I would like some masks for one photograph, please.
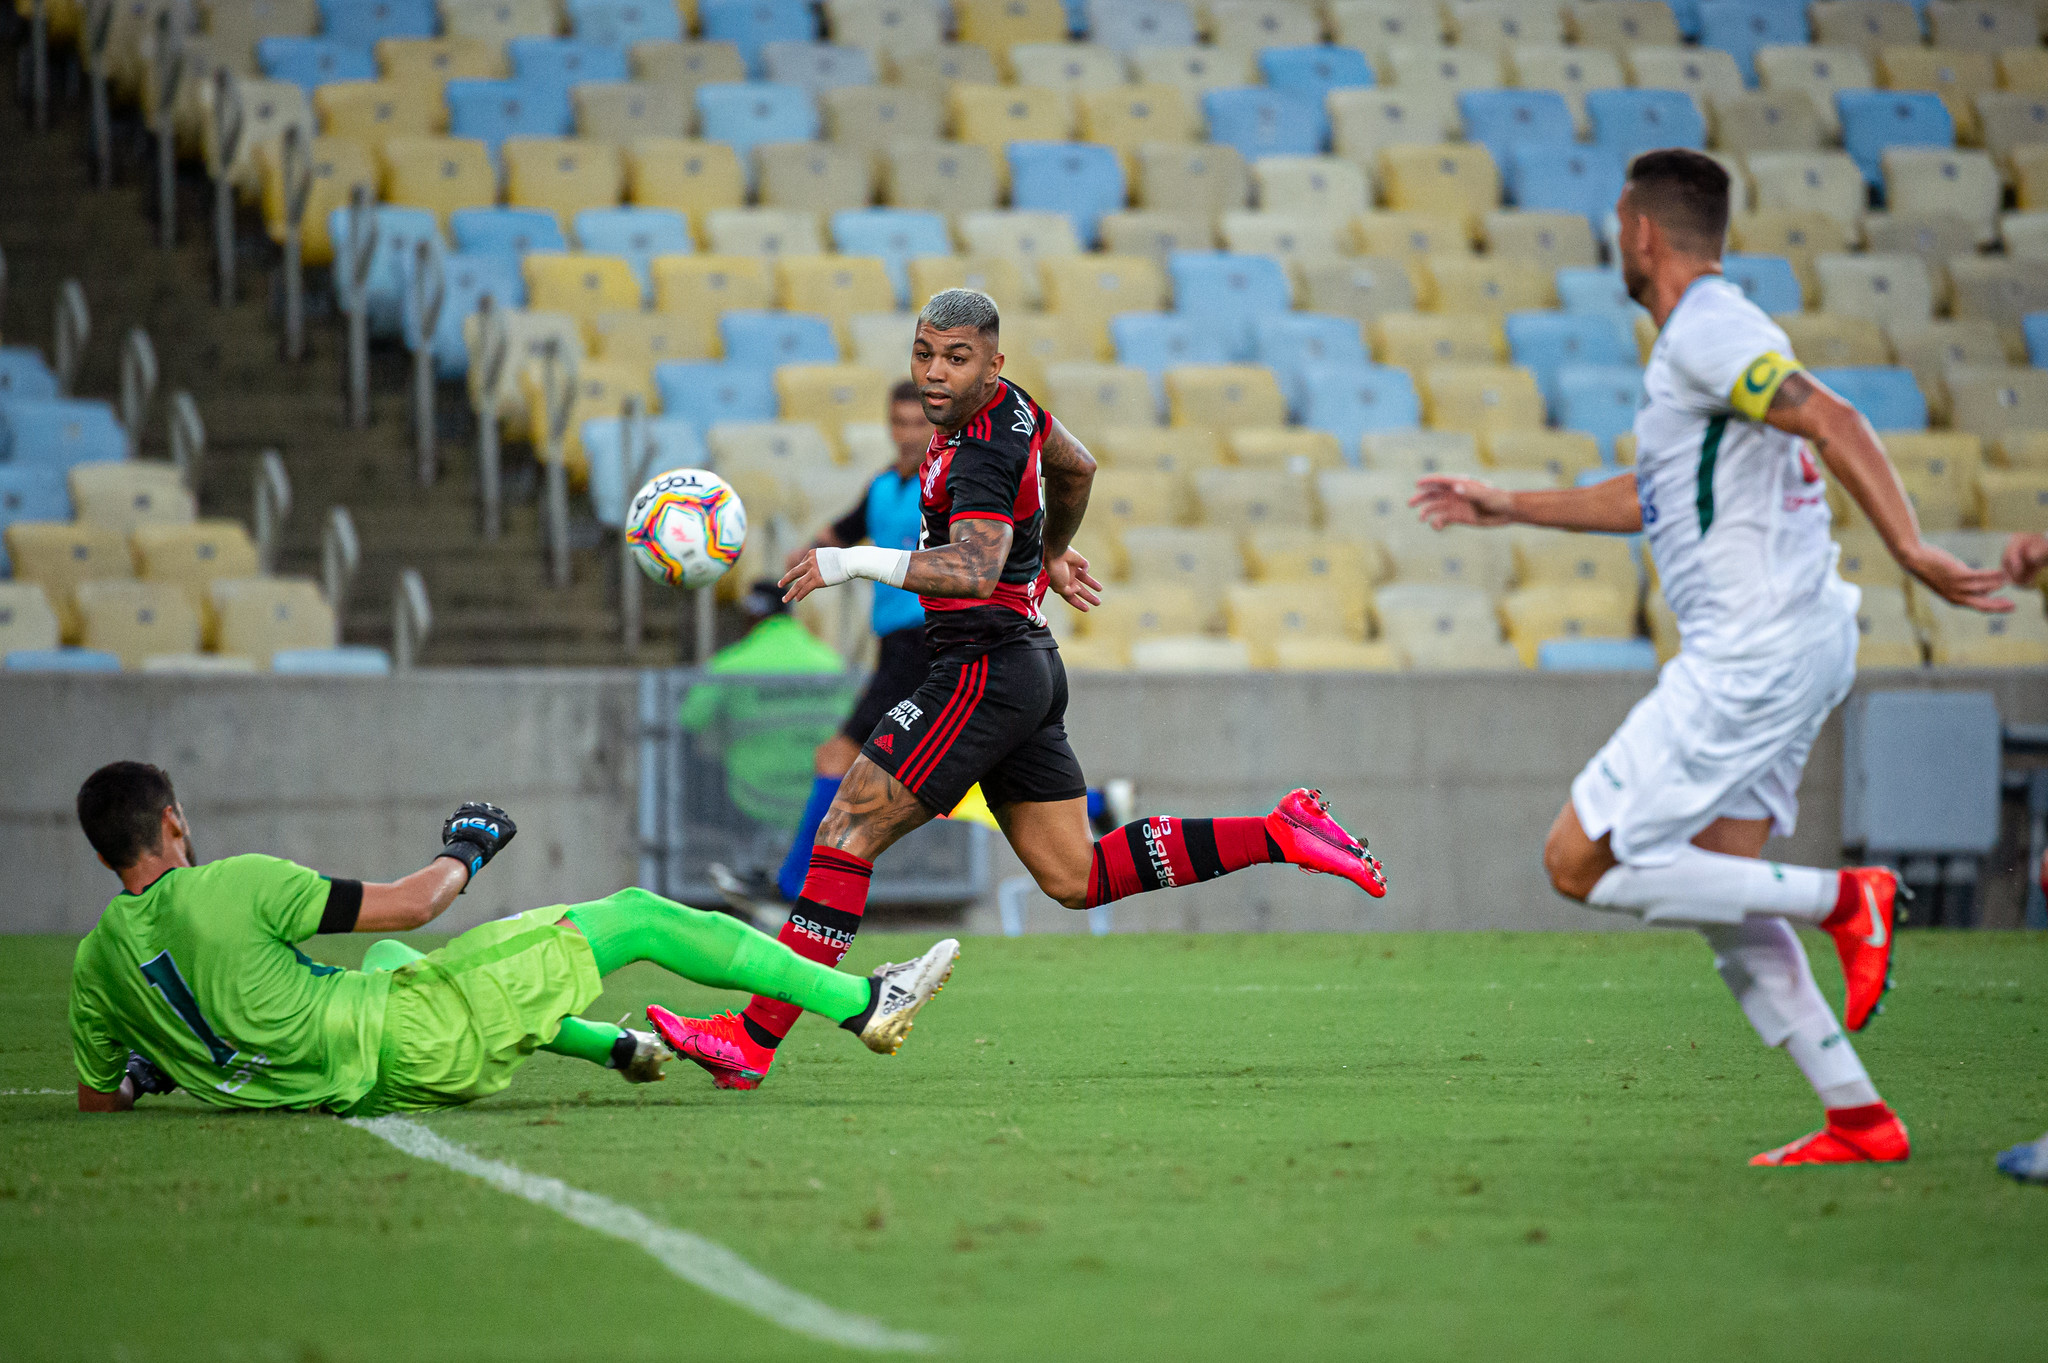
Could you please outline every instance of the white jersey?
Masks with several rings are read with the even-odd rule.
[[[1861,595],[1838,577],[1821,472],[1799,438],[1763,423],[1764,414],[1783,379],[1800,369],[1786,334],[1732,282],[1711,274],[1694,281],[1667,319],[1645,368],[1643,404],[1635,417],[1637,487],[1645,530],[1665,597],[1677,618],[1684,650],[1710,660],[1738,661],[1783,655],[1857,608]]]

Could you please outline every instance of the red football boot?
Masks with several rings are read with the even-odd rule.
[[[1851,1031],[1861,1031],[1874,1013],[1881,1010],[1881,999],[1891,986],[1890,965],[1895,935],[1896,905],[1900,886],[1896,873],[1885,867],[1841,869],[1837,907],[1819,926],[1834,939],[1846,983],[1844,1025]]]
[[[772,1064],[775,1052],[751,1040],[738,1013],[726,1013],[703,1019],[683,1018],[657,1005],[647,1005],[647,1019],[677,1055],[697,1063],[711,1074],[718,1089],[757,1089]]]
[[[1298,789],[1287,795],[1264,821],[1267,832],[1282,851],[1286,861],[1308,872],[1333,874],[1352,881],[1372,897],[1383,897],[1386,892],[1385,869],[1361,841],[1353,838],[1330,814],[1327,800],[1316,790]]]
[[[1828,1110],[1827,1125],[1803,1138],[1751,1158],[1751,1166],[1777,1166],[1907,1161],[1911,1147],[1906,1127],[1889,1107],[1881,1102],[1864,1107]]]

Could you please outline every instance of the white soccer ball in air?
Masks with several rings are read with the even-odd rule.
[[[713,584],[730,569],[743,550],[747,528],[746,510],[734,489],[716,474],[700,469],[678,469],[656,475],[634,497],[628,507],[624,531],[633,556],[649,577],[673,586],[696,588]]]

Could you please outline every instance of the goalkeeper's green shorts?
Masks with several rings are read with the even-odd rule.
[[[503,1090],[534,1051],[556,1038],[564,1018],[586,1009],[603,990],[593,954],[581,933],[558,925],[567,906],[554,906],[479,925],[439,949],[394,970],[386,1009],[378,1078],[371,1090],[343,1115],[354,1117],[439,1108],[467,1103]]]

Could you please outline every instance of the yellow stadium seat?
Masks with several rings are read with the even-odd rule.
[[[1991,441],[2009,432],[2048,429],[2048,369],[1973,368],[1952,370],[1948,378],[1952,425]]]
[[[491,206],[497,202],[497,176],[484,143],[474,139],[435,137],[431,138],[394,138],[384,143],[380,151],[384,201],[434,210],[445,232],[450,214],[458,209]]]
[[[1006,147],[1013,141],[1065,141],[1073,134],[1073,97],[1061,90],[1021,86],[955,84],[948,89],[947,106],[955,140],[987,149],[994,161],[999,181],[1007,181]]]
[[[1259,208],[1266,213],[1315,214],[1346,220],[1369,209],[1372,192],[1364,172],[1355,163],[1335,156],[1270,156],[1261,158],[1252,168]]]
[[[855,314],[886,311],[894,307],[895,293],[882,260],[870,257],[852,256],[783,257],[775,262],[777,305],[785,310],[820,314],[833,320],[843,350],[849,344],[851,319]]]
[[[730,144],[723,143],[664,137],[641,139],[627,145],[624,154],[627,196],[637,206],[673,209],[686,213],[703,241],[703,215],[714,210],[740,207],[746,200],[746,176]]]
[[[1675,615],[1660,593],[1653,589],[1644,604],[1644,616],[1660,662],[1668,662],[1680,649],[1680,635]]]
[[[1905,592],[1900,586],[1887,584],[1868,584],[1861,587],[1862,598],[1857,611],[1857,621],[1860,635],[1856,660],[1858,668],[1909,668],[1923,665],[1923,650],[1918,629],[1910,615]]]
[[[1131,645],[1142,640],[1193,635],[1200,631],[1207,613],[1200,599],[1186,587],[1171,583],[1149,583],[1118,588],[1106,594],[1102,603],[1079,618],[1081,638],[1090,642],[1103,641],[1118,649],[1121,657],[1128,659]]]
[[[1745,162],[1755,189],[1757,207],[1763,209],[1824,212],[1852,231],[1864,213],[1868,191],[1861,171],[1844,152],[1759,151],[1749,154]]]
[[[715,337],[715,319],[720,312],[733,309],[759,310],[770,306],[772,295],[769,261],[754,256],[665,255],[654,258],[650,264],[656,309],[665,314],[676,314],[703,325],[707,333]]]
[[[1226,251],[1271,256],[1292,270],[1336,260],[1345,254],[1350,234],[1343,218],[1321,213],[1236,211],[1222,215],[1221,233]]]
[[[1560,483],[1570,483],[1581,473],[1601,468],[1599,442],[1583,432],[1540,430],[1505,430],[1490,433],[1483,443],[1489,465],[1504,468],[1540,469]]]
[[[592,357],[631,365],[650,370],[656,365],[669,361],[710,359],[716,357],[715,328],[704,314],[690,316],[634,309],[600,312],[588,324]]]
[[[659,407],[650,372],[637,365],[614,360],[584,359],[576,365],[574,386],[569,396],[569,413],[562,439],[563,465],[579,483],[588,473],[581,437],[582,425],[590,419],[620,415],[628,396],[638,396],[643,410],[653,412]],[[528,420],[526,435],[538,460],[546,461],[547,417],[542,364],[530,360],[518,370],[518,381]]]
[[[1499,206],[1501,195],[1500,177],[1491,155],[1482,144],[1472,143],[1429,146],[1398,145],[1385,148],[1380,152],[1379,175],[1388,206],[1397,211],[1452,215],[1471,225]]]
[[[1216,144],[1145,143],[1135,149],[1132,167],[1132,202],[1144,207],[1196,215],[1212,220],[1224,212],[1245,208],[1250,198],[1250,174],[1242,155],[1232,147]]]
[[[1977,228],[1976,246],[1994,241],[2004,192],[2000,174],[1989,153],[1949,148],[1893,148],[1887,148],[1881,155],[1889,214],[1905,217],[1945,214],[1966,218]]]
[[[1150,525],[1165,526],[1185,522],[1191,500],[1186,475],[1154,468],[1113,465],[1100,468],[1092,488],[1085,524],[1092,529],[1109,531],[1121,543],[1122,534],[1133,527]]]
[[[2037,43],[2001,49],[1994,58],[2001,88],[2014,91],[2031,92],[2048,91],[2048,54]]]
[[[1801,286],[1803,297],[1812,298],[1819,294],[1820,285],[1814,262],[1820,254],[1846,252],[1854,246],[1850,225],[1828,214],[1811,210],[1765,209],[1757,212],[1731,216],[1730,241],[1736,250],[1748,254],[1784,256],[1791,264]]]
[[[1809,367],[1884,366],[1892,363],[1892,352],[1878,319],[1822,313],[1783,314],[1775,319],[1785,331],[1792,345],[1792,353]]]
[[[1623,63],[1632,84],[1644,88],[1681,90],[1691,95],[1703,111],[1715,96],[1740,95],[1745,89],[1744,79],[1731,54],[1719,49],[1659,44],[1630,45],[1623,53]]]
[[[1501,639],[1498,620],[1488,593],[1471,587],[1431,583],[1398,583],[1376,590],[1373,607],[1383,636],[1406,653],[1415,668],[1502,670],[1520,667],[1518,654]]]
[[[1130,54],[1130,62],[1138,83],[1145,85],[1170,85],[1180,89],[1191,102],[1198,102],[1206,90],[1254,84],[1258,80],[1253,52],[1241,49],[1223,49],[1207,46],[1141,47]]]
[[[1257,52],[1267,47],[1290,47],[1318,44],[1322,37],[1322,21],[1315,7],[1290,0],[1212,0],[1207,7],[1210,14],[1209,41],[1221,51]]]
[[[1551,308],[1557,305],[1553,270],[1536,262],[1463,255],[1427,257],[1423,276],[1430,286],[1427,300],[1432,312],[1497,316],[1516,311]]]
[[[295,126],[309,143],[316,134],[315,120],[303,89],[295,83],[284,81],[242,79],[236,82],[243,114],[240,140],[234,157],[226,164],[226,175],[243,203],[252,200],[260,190],[256,156],[262,146],[280,144],[286,128]],[[213,93],[209,85],[200,99],[203,105],[202,150],[205,164],[210,168],[221,164],[217,121],[212,112]]]
[[[1574,584],[1545,584],[1521,588],[1504,596],[1501,609],[1509,637],[1527,668],[1536,666],[1538,647],[1546,640],[1562,638],[1628,638],[1636,636],[1636,599],[1633,592],[1623,593],[1599,587]]]
[[[1156,210],[1141,210],[1105,214],[1100,221],[1103,248],[1110,253],[1144,255],[1163,263],[1177,250],[1212,250],[1216,243],[1210,214]]]
[[[1024,262],[1001,256],[937,256],[915,258],[909,266],[912,305],[919,307],[932,296],[949,288],[969,288],[988,294],[1004,315],[1004,335],[1007,343],[1011,321],[1026,313],[1026,304],[1033,294],[1024,281]]]
[[[2039,534],[2048,524],[2048,470],[2037,468],[1989,469],[1981,471],[1978,478],[1977,519],[1984,528],[1992,530],[2023,531]]]
[[[209,587],[217,579],[256,576],[259,572],[256,547],[240,521],[216,518],[177,525],[140,525],[131,533],[131,547],[138,577],[146,581],[169,583],[184,588],[190,603],[201,612],[203,641],[211,647],[218,623],[211,615]]]
[[[1578,533],[1519,526],[1510,533],[1517,581],[1522,587],[1543,586],[1596,587],[1613,594],[1624,596],[1632,605],[1641,591],[1639,564],[1630,541],[1620,536]]]
[[[1811,98],[1801,90],[1742,92],[1714,95],[1709,104],[1715,148],[1725,153],[1746,154],[1770,151],[1817,152],[1825,143],[1822,121]]]
[[[880,370],[852,364],[780,365],[774,374],[781,420],[814,422],[826,436],[838,458],[844,458],[843,426],[848,422],[868,422],[886,418],[895,377]]]
[[[1531,6],[1519,0],[1451,0],[1445,7],[1451,41],[1461,49],[1505,51],[1518,44],[1561,45],[1565,39],[1561,7],[1553,5]]]
[[[15,651],[44,650],[57,648],[61,638],[57,618],[41,586],[35,583],[0,580],[0,659]]]
[[[813,256],[825,253],[827,247],[816,212],[768,208],[714,209],[704,216],[704,231],[710,252],[722,255],[748,255],[771,259],[786,256]]]
[[[559,353],[581,358],[584,338],[579,321],[565,314],[523,310],[505,310],[497,314],[505,328],[506,357],[502,381],[496,397],[496,413],[506,432],[523,436],[532,425],[521,376],[525,368],[542,360],[551,344]],[[482,389],[482,366],[472,365],[467,372],[467,384],[472,410],[481,413],[486,396]],[[480,314],[473,314],[464,321],[465,344],[473,355],[481,341]]]
[[[1424,474],[1463,472],[1476,475],[1482,472],[1477,437],[1465,432],[1413,429],[1370,433],[1361,436],[1359,452],[1363,468],[1376,473],[1387,473],[1411,480]],[[1497,482],[1503,481],[1499,470],[1491,476]],[[1411,514],[1407,523],[1416,524]]]
[[[1231,529],[1241,534],[1270,527],[1304,529],[1313,527],[1315,508],[1308,475],[1273,470],[1220,467],[1197,471],[1193,476],[1200,524]]]
[[[1933,285],[1923,262],[1915,255],[1823,254],[1816,259],[1815,268],[1821,287],[1820,306],[1835,316],[1862,317],[1878,323],[1932,318],[1934,296]]]
[[[1022,85],[1066,90],[1075,94],[1124,86],[1128,79],[1127,69],[1120,53],[1091,42],[1022,43],[1011,49],[1008,61],[1016,82]]]
[[[1393,86],[1439,103],[1451,134],[1463,131],[1455,95],[1464,90],[1498,88],[1505,84],[1501,54],[1497,51],[1418,46],[1389,48],[1386,63],[1393,73]]]
[[[507,138],[501,149],[506,181],[506,200],[509,205],[543,209],[554,212],[566,232],[575,213],[583,209],[609,207],[619,204],[623,173],[617,149],[608,143],[558,138]]]
[[[2000,466],[2012,468],[2048,469],[2048,430],[2016,430],[2006,432],[1995,438],[1991,445],[1995,460]]]
[[[1341,469],[1318,473],[1315,480],[1327,533],[1363,537],[1381,545],[1417,532],[1418,522],[1407,502],[1415,487],[1413,478],[1397,473],[1363,469]]]
[[[245,577],[216,580],[209,585],[209,606],[217,622],[219,649],[224,654],[253,660],[258,668],[267,670],[274,654],[280,650],[332,648],[340,641],[336,614],[315,583],[304,579]]]
[[[173,464],[152,460],[91,462],[72,466],[66,475],[77,520],[112,527],[125,532],[143,524],[185,524],[195,520],[197,503]]]
[[[577,318],[589,333],[596,317],[604,312],[635,308],[641,303],[641,289],[630,264],[624,257],[582,252],[532,252],[522,258],[522,268],[527,290],[527,306],[537,310],[563,313]]]
[[[1474,240],[1472,221],[1460,214],[1372,211],[1353,219],[1353,227],[1360,253],[1369,256],[1410,259],[1469,250]]]
[[[1321,533],[1302,527],[1271,526],[1245,534],[1242,547],[1251,579],[1265,584],[1315,584],[1335,593],[1344,611],[1347,632],[1362,639],[1367,631],[1371,584],[1381,576],[1383,566],[1381,549],[1363,536]]]
[[[1433,0],[1334,0],[1326,7],[1334,43],[1359,48],[1366,53],[1377,69],[1386,65],[1386,54],[1395,47],[1442,45],[1446,41],[1444,13]]]
[[[1947,0],[1929,6],[1927,16],[1930,40],[1936,48],[1993,52],[2012,47],[2038,44],[2040,37],[2040,17],[2033,5],[2000,3],[1995,0],[1979,3],[1972,0]]]
[[[1411,311],[1415,306],[1415,290],[1405,265],[1396,258],[1373,256],[1303,263],[1299,271],[1303,307],[1312,312],[1349,316],[1366,323],[1382,314]]]
[[[865,208],[873,198],[873,167],[869,155],[858,150],[838,148],[828,143],[784,143],[763,145],[755,149],[762,206],[818,213]]]
[[[2027,356],[2027,347],[2021,331],[2022,318],[2033,312],[2048,311],[2048,272],[2040,269],[2038,262],[1990,257],[1957,257],[1950,260],[1948,268],[1952,292],[1951,305],[1955,318],[1989,320],[1998,326],[2009,357],[2017,363]]]
[[[1898,364],[1911,368],[1939,420],[1948,420],[1947,371],[1951,365],[1983,366],[2003,364],[2006,360],[2005,345],[1997,323],[1985,318],[1966,318],[1936,321],[1887,321],[1884,326]]]
[[[1273,426],[1269,427],[1240,427],[1228,432],[1223,441],[1232,462],[1242,467],[1285,471],[1299,475],[1345,467],[1344,451],[1335,433],[1305,427]]]
[[[1225,611],[1229,635],[1247,645],[1253,666],[1271,667],[1277,664],[1277,646],[1284,640],[1315,639],[1357,639],[1356,632],[1349,628],[1342,600],[1334,590],[1312,583],[1244,584],[1230,587],[1225,594]]]
[[[1953,284],[1948,264],[1957,257],[1974,256],[1982,243],[1996,237],[1999,230],[1995,220],[1975,220],[1939,208],[1930,212],[1873,214],[1864,220],[1864,249],[1878,254],[1910,254],[1919,257],[1927,268],[1934,290],[1936,311],[1947,310],[1952,302]],[[2026,252],[2008,245],[2008,257],[2024,257]]]
[[[15,580],[40,586],[56,618],[62,640],[75,644],[83,627],[75,599],[75,588],[87,581],[132,577],[133,563],[124,527],[86,522],[44,522],[16,521],[5,529],[4,536]]]
[[[2007,588],[2004,593],[2015,602],[2015,609],[2008,614],[1992,615],[1950,605],[1915,584],[1911,599],[1915,618],[1926,632],[1933,663],[1960,666],[2048,666],[2048,616],[2043,615],[2041,594],[2037,591]]]
[[[1392,562],[1396,582],[1467,586],[1495,595],[1505,589],[1513,574],[1514,564],[1511,545],[1506,537],[1466,527],[1451,527],[1439,533],[1412,521],[1409,527],[1389,537],[1382,543]]]
[[[375,196],[378,180],[374,157],[362,144],[339,138],[316,138],[310,148],[310,186],[301,223],[301,259],[307,267],[330,264],[335,254],[329,226],[332,210],[347,205],[357,184]],[[267,231],[273,241],[282,243],[286,235],[285,196],[281,148],[267,145],[258,151],[262,211]]]
[[[815,424],[793,420],[759,423],[719,423],[706,433],[706,446],[716,466],[729,478],[735,474],[768,480],[799,498],[805,484],[825,476],[838,467],[830,442]]]
[[[1376,168],[1380,151],[1389,146],[1447,141],[1455,122],[1455,110],[1443,93],[1435,88],[1413,90],[1394,86],[1333,89],[1326,98],[1333,134],[1334,153],[1360,166],[1368,175]]]
[[[1279,639],[1274,646],[1273,665],[1277,670],[1309,672],[1393,672],[1405,670],[1409,665],[1408,655],[1397,646],[1385,640],[1362,642],[1348,639],[1305,637]]]
[[[834,43],[879,51],[886,49],[904,53],[933,52],[941,45],[944,34],[943,16],[934,0],[826,0],[825,9]]]
[[[1917,44],[1921,42],[1920,18],[1914,6],[1905,0],[1834,0],[1811,6],[1809,10],[1813,40],[1823,45],[1856,48],[1876,60],[1884,47],[1899,44]]]
[[[1261,365],[1182,365],[1165,370],[1164,383],[1172,425],[1197,427],[1221,432],[1245,426],[1270,426],[1286,422],[1286,401],[1271,370]]]
[[[1618,54],[1630,47],[1642,45],[1677,45],[1680,41],[1679,29],[1670,7],[1661,0],[1571,0],[1565,7],[1564,15],[1571,42],[1582,48],[1603,48]]]
[[[578,136],[609,142],[624,151],[642,138],[687,138],[693,123],[693,112],[685,94],[678,88],[647,81],[625,82],[587,82],[571,87]]]
[[[629,54],[631,76],[636,81],[653,83],[672,88],[688,102],[693,100],[695,87],[704,84],[741,82],[747,79],[746,64],[736,45],[724,41],[648,40],[633,44]]]
[[[1168,292],[1163,270],[1154,259],[1136,255],[1087,255],[1051,258],[1039,262],[1041,294],[1047,310],[1086,328],[1096,358],[1113,358],[1107,327],[1109,320],[1120,313],[1157,311],[1166,305]]]
[[[1584,96],[1590,90],[1617,88],[1627,84],[1616,52],[1598,48],[1566,47],[1545,39],[1510,45],[1507,49],[1511,81],[1517,88],[1552,91],[1564,98],[1574,117],[1575,125],[1582,134],[1590,127]]]
[[[1143,84],[1078,92],[1075,98],[1081,140],[1115,147],[1122,159],[1127,176],[1138,177],[1141,149],[1154,147],[1159,155],[1188,157],[1201,134],[1201,121],[1188,95],[1173,85]],[[1226,148],[1204,147],[1205,152],[1230,151]],[[1236,160],[1237,173],[1242,174],[1242,160]],[[1229,157],[1213,158],[1227,163]]]
[[[378,81],[334,81],[316,88],[312,99],[324,136],[353,140],[373,150],[392,137],[427,137],[439,134],[446,126],[446,111],[438,88],[415,83],[386,80]]]
[[[994,158],[984,146],[899,138],[888,145],[882,159],[883,201],[891,206],[952,214],[995,208],[999,197]]]
[[[452,79],[496,79],[510,75],[503,46],[480,39],[459,36],[434,38],[384,38],[377,41],[374,49],[382,78],[395,82],[440,84]]]
[[[1806,94],[1817,111],[1824,137],[1838,141],[1842,132],[1835,108],[1836,91],[1868,89],[1877,83],[1871,65],[1861,50],[1853,47],[1802,45],[1766,45],[1756,50],[1754,59],[1762,89],[1772,93],[1797,91]]]
[[[1545,423],[1545,405],[1530,370],[1516,366],[1498,365],[1451,364],[1425,367],[1420,373],[1425,422],[1431,429],[1467,431],[1478,434],[1504,429],[1541,429]]]
[[[1508,211],[1486,214],[1481,226],[1487,254],[1495,259],[1528,262],[1554,273],[1557,268],[1598,265],[1600,254],[1589,220],[1581,214],[1532,211]]]
[[[1881,84],[1888,89],[1930,91],[1940,96],[1951,115],[1960,142],[1976,144],[1982,136],[1975,105],[1976,96],[1999,88],[1993,52],[1931,48],[1916,43],[1885,46],[1876,53],[1876,71]]]
[[[2048,140],[2015,146],[2008,155],[2016,188],[2016,206],[2023,210],[2048,210]]]
[[[197,652],[202,638],[199,613],[180,584],[101,579],[78,583],[75,595],[82,628],[79,641],[86,647],[117,654],[124,670],[138,670],[149,655]]]
[[[848,323],[851,356],[855,362],[881,369],[896,370],[906,363],[915,334],[915,314],[890,311],[854,315]]]
[[[898,54],[886,48],[881,51],[880,57],[886,79],[891,84],[925,91],[942,97],[950,86],[956,83],[991,85],[998,83],[1000,76],[994,59],[986,48],[974,43],[942,43],[935,51],[914,51]]]
[[[475,38],[502,48],[506,40],[517,37],[552,37],[556,32],[557,10],[552,0],[444,0],[440,7],[444,34],[451,37]]]
[[[1430,364],[1490,364],[1506,360],[1508,352],[1500,316],[1489,314],[1433,314],[1392,312],[1379,315],[1367,324],[1374,358],[1380,363],[1417,370]]]
[[[1119,469],[1140,469],[1183,475],[1220,466],[1224,459],[1223,443],[1215,431],[1200,427],[1164,427],[1155,425],[1137,424],[1106,426],[1090,446],[1105,465]]]
[[[2008,181],[2018,177],[2022,159],[2039,155],[2026,150],[2048,140],[2048,89],[2028,92],[2002,91],[1978,96],[1977,107],[1982,142]],[[2037,195],[2033,207],[2040,208]]]
[[[1982,442],[1968,432],[1891,431],[1881,437],[1887,453],[1897,469],[1920,518],[1923,530],[1936,532],[1959,529],[1964,519],[1975,515],[1975,488],[1984,464]]]
[[[979,45],[1001,59],[1018,44],[1059,43],[1067,39],[1067,18],[1059,0],[954,0],[953,8],[958,37],[963,42]]]
[[[1018,211],[979,211],[962,214],[957,231],[970,254],[1010,259],[1018,265],[1019,281],[1027,292],[1026,303],[1035,306],[1039,301],[1038,264],[1048,259],[1079,256],[1082,250],[1071,216],[1062,212]]]
[[[1200,628],[1213,629],[1222,626],[1222,594],[1243,576],[1243,561],[1235,533],[1223,529],[1155,526],[1131,526],[1122,535],[1130,581],[1139,584],[1168,584],[1181,586],[1193,594],[1202,612]]]
[[[838,147],[865,153],[877,166],[891,144],[902,138],[926,143],[941,139],[944,119],[939,98],[934,92],[893,86],[841,86],[818,94],[827,138]]]

